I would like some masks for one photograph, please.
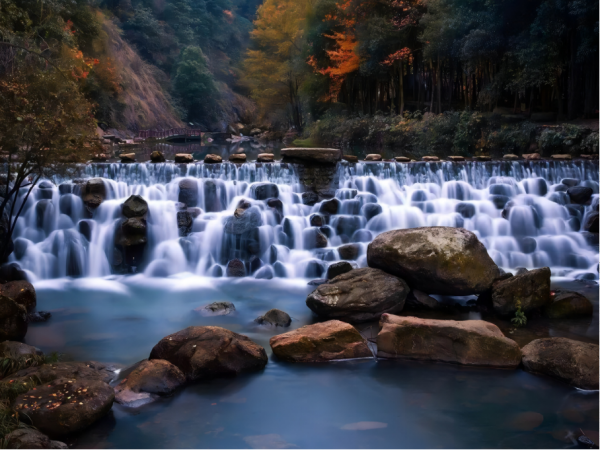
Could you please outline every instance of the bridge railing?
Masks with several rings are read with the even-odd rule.
[[[150,138],[162,139],[174,136],[191,137],[202,137],[203,132],[199,129],[179,128],[172,128],[168,130],[141,130],[139,133],[139,138],[145,139]]]

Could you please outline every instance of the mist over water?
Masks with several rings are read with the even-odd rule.
[[[34,281],[66,277],[107,277],[116,273],[112,265],[116,229],[122,219],[121,204],[132,194],[140,195],[148,202],[147,241],[144,259],[134,271],[150,278],[189,275],[217,277],[225,275],[227,262],[236,257],[244,262],[247,276],[259,278],[318,278],[324,276],[328,265],[340,259],[339,246],[355,243],[357,266],[366,266],[366,247],[378,233],[393,229],[432,226],[463,227],[476,233],[496,263],[505,270],[550,266],[554,277],[598,279],[598,244],[589,233],[580,231],[588,215],[598,208],[598,166],[592,161],[539,162],[396,163],[339,163],[334,181],[335,199],[304,205],[297,167],[288,163],[202,164],[183,165],[170,163],[93,164],[80,167],[82,178],[103,177],[106,187],[106,199],[90,216],[80,196],[81,184],[71,184],[73,180],[60,180],[67,188],[44,182],[34,189],[18,222],[14,236],[16,249],[12,256]],[[184,210],[179,184],[184,179],[196,180],[195,204],[186,206],[196,208],[190,233],[181,237],[178,228],[178,212]],[[594,195],[588,205],[571,204],[564,179],[592,188]],[[248,201],[242,220],[233,220],[234,213],[241,200]],[[282,205],[274,207],[268,205],[267,198],[278,197]]]

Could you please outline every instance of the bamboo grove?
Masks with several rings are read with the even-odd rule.
[[[598,112],[598,2],[594,0],[265,0],[258,10],[249,51],[244,62],[244,82],[266,119],[301,130],[307,121],[316,120],[327,111],[350,115],[395,114],[416,110],[440,113],[444,111],[465,109],[487,111],[500,107],[524,114],[552,111],[557,118],[594,117]]]

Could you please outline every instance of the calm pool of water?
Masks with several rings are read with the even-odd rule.
[[[155,344],[164,336],[191,325],[218,325],[246,335],[266,348],[270,360],[264,371],[246,376],[202,382],[183,389],[173,396],[133,411],[116,404],[108,416],[69,442],[77,448],[454,448],[564,448],[573,446],[573,435],[581,430],[598,442],[598,392],[580,391],[550,379],[521,371],[465,368],[451,365],[377,360],[342,361],[325,364],[289,364],[273,359],[267,340],[281,331],[256,326],[252,320],[272,308],[280,308],[293,316],[292,329],[316,321],[303,301],[312,288],[303,280],[239,280],[190,278],[152,279],[136,276],[111,280],[89,279],[38,282],[38,309],[51,311],[53,316],[47,323],[31,325],[25,341],[47,352],[58,351],[75,360],[94,360],[127,366],[147,357]],[[531,321],[526,330],[513,331],[508,323],[499,323],[506,333],[512,332],[520,345],[540,336],[565,336],[598,343],[598,286],[570,283],[593,300],[596,310],[593,320],[550,323]],[[221,300],[234,302],[237,312],[231,316],[203,317],[191,311],[198,306]],[[374,327],[361,327],[367,337],[376,335]]]

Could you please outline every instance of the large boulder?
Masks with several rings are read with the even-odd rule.
[[[296,362],[323,362],[338,359],[361,358],[372,357],[372,353],[369,348],[366,341],[354,327],[344,322],[332,320],[330,321],[304,326],[298,329],[272,337],[270,343],[273,353],[281,360]]]
[[[255,321],[259,324],[264,325],[268,325],[278,327],[286,327],[290,326],[291,322],[291,317],[285,312],[278,309],[271,309],[262,316],[258,317]]]
[[[411,229],[395,230],[379,234],[367,248],[367,262],[370,267],[378,268],[405,280],[411,288],[421,290],[430,294],[453,295],[470,295],[484,292],[490,288],[493,281],[499,273],[499,269],[488,254],[486,249],[473,233],[462,228],[442,227],[424,227]]]
[[[186,381],[186,378],[179,368],[165,360],[156,359],[154,360],[145,360],[136,365],[127,376],[115,388],[115,400],[121,404],[132,407],[137,407],[153,401],[160,396],[168,395],[172,393]]]
[[[581,342],[565,338],[559,337],[555,338],[546,338],[534,340],[522,348],[522,361],[525,371],[547,375],[556,378],[580,389],[593,390],[599,390],[599,345]]]
[[[338,247],[338,253],[340,257],[345,260],[356,260],[360,252],[360,245],[352,243],[354,244],[346,244]]]
[[[87,209],[90,214],[105,200],[106,196],[106,186],[104,180],[101,178],[92,178],[85,183],[82,194],[83,201]]]
[[[27,311],[25,307],[9,297],[0,294],[0,341],[9,340],[20,340],[24,338],[27,332]]]
[[[26,308],[27,312],[31,312],[35,309],[37,302],[36,291],[32,284],[24,280],[19,280],[17,281],[13,281],[0,285],[0,294],[11,298]]]
[[[225,301],[217,301],[219,302],[214,302],[207,305],[196,308],[192,311],[203,316],[212,316],[227,315],[235,313],[236,309],[233,303]]]
[[[589,201],[593,194],[593,190],[591,188],[583,186],[576,186],[570,187],[567,191],[567,195],[568,195],[572,203],[583,204]]]
[[[127,218],[138,218],[142,217],[146,215],[148,211],[148,203],[141,196],[137,195],[131,195],[122,205],[122,211],[123,215]]]
[[[194,207],[198,206],[198,185],[195,179],[186,178],[179,182],[179,188],[178,201],[182,203],[186,204],[187,207]]]
[[[284,159],[296,160],[300,160],[304,162],[334,164],[341,160],[342,152],[338,149],[316,148],[286,148],[281,150],[281,154]]]
[[[247,337],[220,327],[208,326],[192,326],[165,337],[152,349],[149,360],[163,359],[177,366],[186,376],[188,381],[193,381],[215,377],[236,375],[242,372],[264,369],[268,359],[265,350]]]
[[[4,448],[17,449],[68,449],[67,445],[62,442],[56,441],[52,441],[44,434],[33,428],[18,428],[5,436],[4,440],[6,447]]]
[[[143,244],[147,243],[147,225],[145,219],[137,218],[131,218],[124,221],[121,225],[121,238],[119,244],[125,247]]]
[[[514,315],[518,307],[525,313],[544,307],[551,302],[550,293],[550,277],[551,273],[549,268],[545,267],[540,269],[531,270],[495,283],[492,288],[492,302],[494,311],[498,314],[504,316]]]
[[[356,323],[377,319],[384,313],[396,313],[402,310],[406,297],[410,290],[407,284],[402,280],[378,269],[368,268],[360,268],[340,275],[319,286],[307,297],[306,304],[314,312],[321,317],[329,319],[336,319]]]
[[[60,378],[44,384],[17,397],[14,403],[15,409],[21,417],[29,420],[38,430],[51,436],[64,436],[84,429],[104,416],[111,409],[114,399],[114,389],[104,381]]]
[[[251,186],[250,190],[252,197],[258,200],[266,200],[270,198],[275,198],[279,197],[279,190],[277,185],[272,183],[262,182],[260,183],[256,183]]]
[[[551,295],[551,302],[544,307],[544,313],[547,317],[556,319],[582,317],[593,315],[593,305],[586,297],[576,292],[563,290],[555,290]]]
[[[402,358],[453,363],[467,365],[516,368],[520,363],[520,349],[516,342],[506,337],[495,324],[479,320],[467,320],[463,321],[424,319],[413,317],[403,317],[386,314],[381,317],[380,325],[381,329],[377,337],[378,356],[390,358]]]

